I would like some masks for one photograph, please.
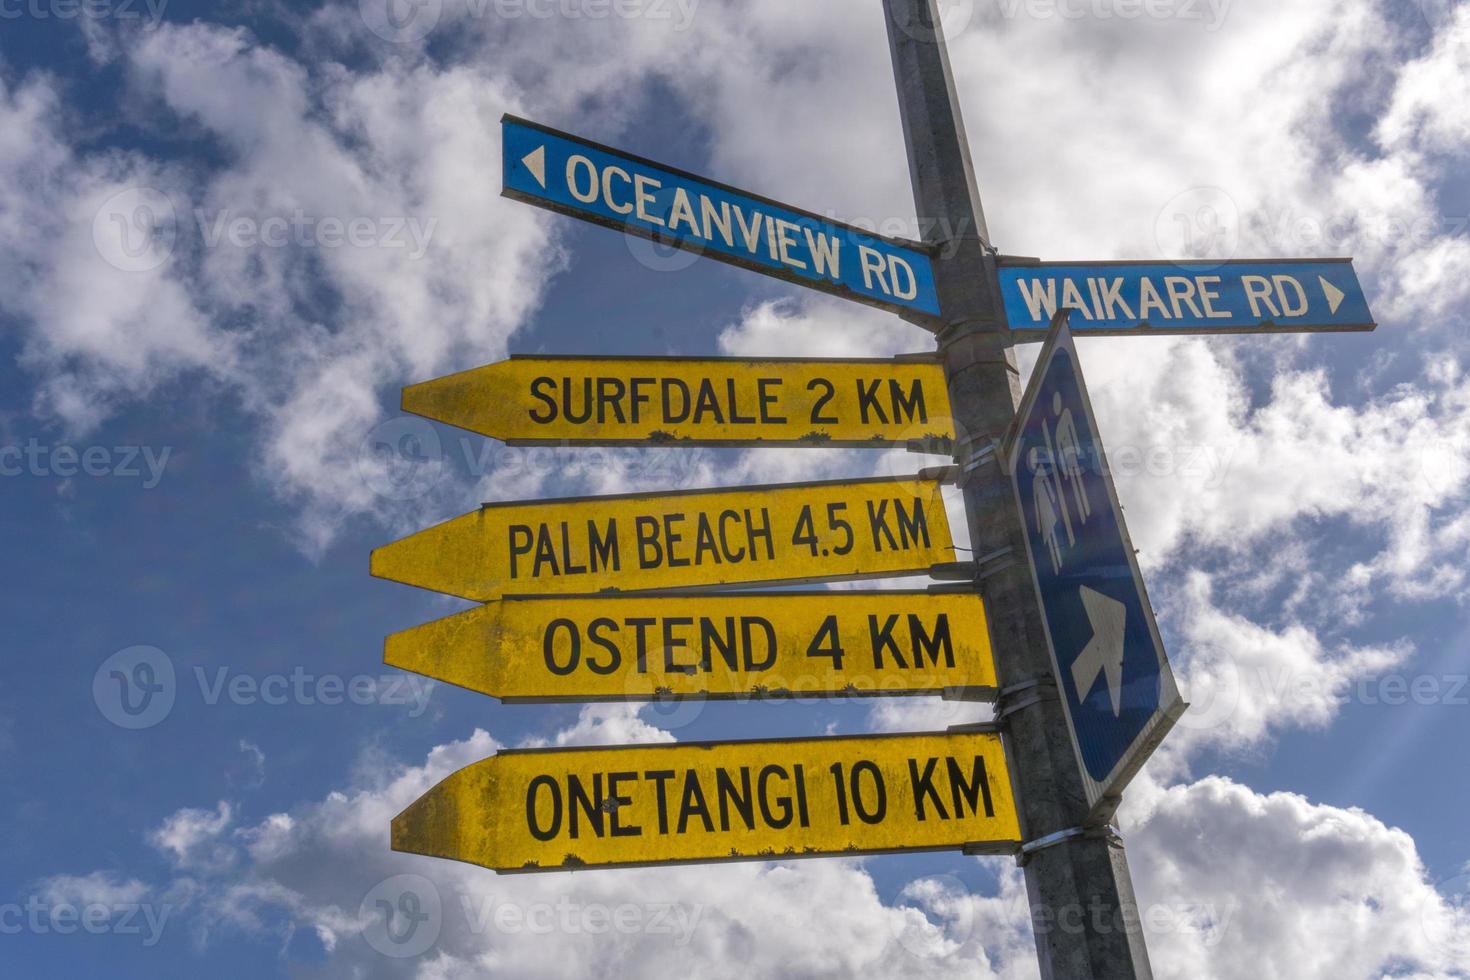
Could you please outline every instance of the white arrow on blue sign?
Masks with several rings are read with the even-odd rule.
[[[1166,656],[1123,517],[1065,316],[1059,316],[1032,377],[1007,454],[1016,500],[1026,526],[1027,547],[1059,688],[1094,820],[1111,816],[1123,789],[1185,709]]]
[[[508,115],[502,119],[504,196],[887,310],[938,315],[939,306],[931,258],[921,245],[888,238]]]
[[[1279,260],[1237,260],[1206,266],[1191,261],[1003,264],[999,271],[1000,289],[1008,322],[1013,332],[1043,334],[1060,308],[1075,309],[1070,328],[1085,336],[1135,335],[1140,333],[1193,334],[1341,331],[1368,331],[1376,328],[1362,287],[1349,259]]]

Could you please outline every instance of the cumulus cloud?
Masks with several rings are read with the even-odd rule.
[[[1375,977],[1392,974],[1442,978],[1462,977],[1470,956],[1470,918],[1461,904],[1464,883],[1449,882],[1443,894],[1428,877],[1410,837],[1359,810],[1318,805],[1292,793],[1260,794],[1224,778],[1212,777],[1187,785],[1140,788],[1122,816],[1139,824],[1128,835],[1138,897],[1146,915],[1154,915],[1150,951],[1156,975],[1231,980],[1263,977]]]

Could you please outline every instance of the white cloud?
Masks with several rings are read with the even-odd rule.
[[[668,731],[649,724],[640,717],[646,706],[639,704],[589,704],[581,708],[576,722],[570,727],[560,730],[551,739],[533,739],[525,743],[530,746],[572,746],[670,743],[676,740]]]
[[[1149,943],[1156,976],[1197,977],[1203,980],[1254,980],[1259,977],[1370,978],[1382,976],[1463,977],[1470,960],[1470,914],[1455,905],[1465,884],[1448,883],[1448,895],[1436,892],[1408,835],[1359,810],[1317,805],[1291,793],[1259,794],[1226,779],[1212,777],[1193,784],[1139,789],[1123,816],[1140,822],[1126,834],[1139,901],[1167,927],[1153,929]]]
[[[234,808],[227,801],[220,801],[214,811],[190,808],[178,810],[150,835],[150,842],[169,856],[176,867],[187,870],[221,871],[233,864],[236,856],[226,837],[226,832],[235,820]]]
[[[149,886],[135,879],[125,879],[110,873],[98,871],[83,875],[56,875],[47,878],[38,885],[38,896],[48,905],[100,906],[115,907],[137,904],[147,899],[152,892]]]

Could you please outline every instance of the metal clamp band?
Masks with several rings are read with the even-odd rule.
[[[1046,701],[1055,700],[1059,697],[1054,678],[1050,674],[1008,686],[1001,690],[996,700],[994,721],[998,724],[1015,712]]]
[[[1115,828],[1109,825],[1098,827],[1073,827],[1037,838],[1021,845],[1018,862],[1024,865],[1027,860],[1039,852],[1071,840],[1082,838],[1104,840],[1112,847],[1123,848],[1123,840]]]

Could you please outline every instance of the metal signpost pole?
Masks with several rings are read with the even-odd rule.
[[[1124,851],[1108,828],[1087,828],[1088,806],[1062,706],[1056,698],[1050,655],[1026,555],[1022,528],[1000,448],[1016,415],[1021,389],[1015,354],[998,297],[995,255],[990,246],[935,0],[883,0],[918,216],[925,225],[926,244],[935,248],[935,276],[943,320],[919,320],[937,329],[956,419],[956,448],[979,585],[987,604],[1002,698],[996,708],[1006,730],[1026,846],[1023,859],[1042,976],[1051,980],[1139,980],[1151,974]]]

